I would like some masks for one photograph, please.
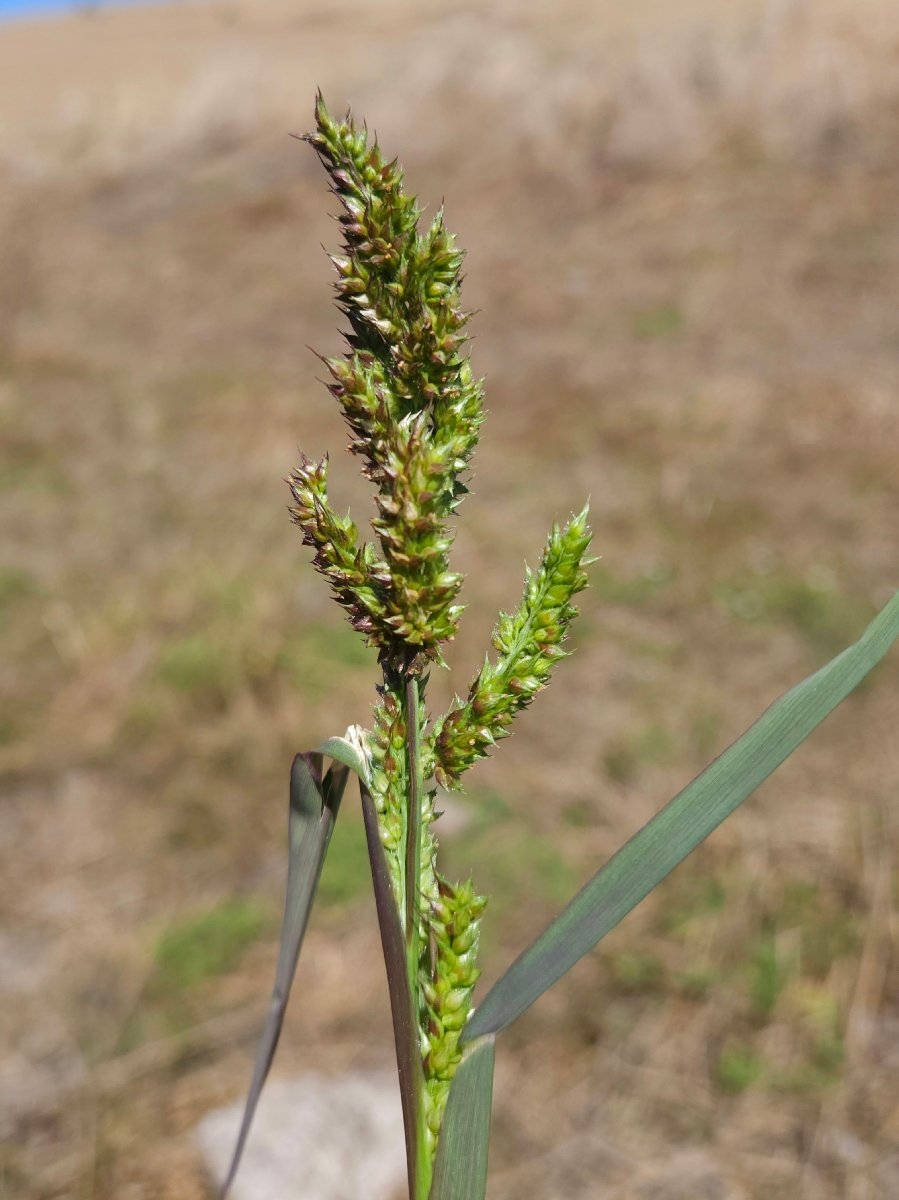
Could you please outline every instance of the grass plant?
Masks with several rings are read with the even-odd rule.
[[[474,376],[465,350],[467,316],[460,299],[462,257],[441,212],[426,223],[397,166],[350,116],[335,121],[318,96],[315,131],[306,138],[320,158],[341,208],[342,248],[333,255],[338,306],[348,322],[346,355],[323,359],[330,392],[345,414],[354,453],[375,493],[374,539],[364,541],[351,517],[336,513],[328,496],[329,460],[303,457],[289,477],[292,517],[354,631],[376,652],[381,673],[371,729],[356,727],[295,758],[291,774],[287,898],[273,1000],[225,1192],[234,1178],[260,1092],[271,1064],[309,915],[349,774],[358,776],[366,838],[390,994],[405,1127],[410,1200],[481,1200],[485,1196],[495,1039],[600,940],[784,761],[879,662],[899,633],[899,595],[894,596],[855,643],[772,704],[753,725],[610,859],[475,1006],[480,928],[487,901],[471,880],[452,881],[440,870],[435,833],[439,789],[461,789],[465,773],[509,734],[516,715],[542,691],[562,658],[578,592],[586,586],[590,535],[586,507],[549,532],[538,566],[527,572],[520,605],[497,619],[491,651],[467,688],[441,715],[429,715],[425,697],[430,670],[444,666],[443,649],[459,627],[461,576],[450,567],[453,517],[466,491],[466,479],[484,415],[482,382]],[[752,1004],[764,1015],[776,1005],[789,979],[770,934],[749,969]],[[722,1090],[739,1093],[762,1074],[762,1063],[751,1048],[736,1042],[723,1048],[717,1069]],[[629,955],[612,963],[623,993],[660,977],[664,966],[652,955]],[[666,754],[667,734],[653,725],[650,738],[608,769],[615,778],[632,772],[632,761]],[[192,651],[168,663],[174,686],[192,685],[197,657]],[[647,338],[676,331],[667,311],[639,330]],[[716,892],[696,905],[726,903]]]

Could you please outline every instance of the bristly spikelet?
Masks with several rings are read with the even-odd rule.
[[[406,813],[405,808],[409,782],[407,774],[406,746],[407,732],[402,704],[392,692],[384,688],[380,703],[376,706],[374,728],[369,740],[369,750],[372,764],[370,788],[377,812],[380,838],[398,909],[402,913],[404,890],[404,841],[406,833]]]
[[[339,599],[385,659],[408,658],[409,653],[439,660],[439,645],[454,636],[461,608],[456,602],[462,579],[447,564],[453,536],[446,523],[466,489],[460,480],[476,444],[482,416],[482,383],[474,379],[463,351],[468,314],[461,308],[459,290],[462,257],[439,214],[423,234],[419,229],[420,208],[404,190],[402,173],[350,118],[334,122],[319,95],[316,107],[316,132],[307,137],[320,156],[342,208],[343,253],[331,257],[337,272],[337,303],[350,321],[349,351],[344,358],[325,360],[332,378],[330,389],[340,403],[353,436],[350,448],[364,460],[364,472],[377,487],[375,528],[383,561],[364,548],[357,553],[373,568],[366,582],[372,597],[361,617],[342,599],[333,568],[318,555],[315,563],[330,579]],[[322,537],[295,515],[313,545]]]
[[[432,745],[435,777],[443,787],[457,787],[464,771],[488,753],[496,741],[508,735],[512,719],[546,684],[556,661],[567,655],[561,646],[577,608],[571,603],[573,596],[588,584],[583,568],[590,562],[584,557],[592,536],[585,509],[561,529],[555,526],[547,542],[538,571],[528,572],[522,601],[514,615],[502,613],[492,638],[499,657],[495,664],[487,660],[470,687],[466,702],[458,701],[435,727]]]
[[[424,980],[423,991],[426,1007],[422,1046],[426,1093],[426,1118],[429,1135],[436,1144],[452,1080],[461,1060],[459,1038],[471,1012],[474,987],[480,975],[476,962],[478,950],[480,918],[486,906],[486,898],[476,894],[471,882],[454,885],[437,875],[437,893],[432,900],[430,911],[430,929],[434,947],[433,963]]]
[[[348,611],[353,628],[370,637],[384,617],[383,606],[378,594],[379,582],[383,577],[384,566],[376,562],[373,547],[368,544],[359,545],[357,528],[350,518],[337,516],[330,507],[327,494],[328,456],[316,462],[302,454],[300,464],[287,479],[295,503],[289,510],[293,520],[304,532],[304,543],[316,549],[313,564],[327,579],[338,602]]]

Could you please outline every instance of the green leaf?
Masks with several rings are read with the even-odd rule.
[[[227,1176],[220,1195],[224,1200],[236,1175],[262,1089],[270,1069],[278,1043],[291,987],[322,867],[348,776],[347,765],[332,766],[323,777],[323,760],[321,751],[297,754],[292,765],[290,782],[288,879],[275,983],[266,1024],[258,1048],[253,1074],[237,1141]]]
[[[511,966],[476,1009],[463,1034],[463,1041],[500,1031],[522,1014],[625,916],[783,762],[880,661],[899,634],[899,592],[875,618],[857,642],[811,676],[783,695],[731,746],[651,820],[586,884],[543,934]]]
[[[369,771],[367,763],[359,743],[359,738],[353,739],[358,727],[352,727],[347,732],[347,736],[330,738],[316,748],[315,752],[338,761],[351,770],[366,784],[369,780]]]
[[[483,1200],[486,1194],[487,1167],[495,1050],[493,1036],[488,1036],[472,1043],[466,1050],[452,1083],[438,1141],[433,1183],[428,1200]]]
[[[421,1099],[423,1087],[421,1060],[418,1041],[418,1025],[413,1009],[412,997],[406,970],[406,943],[382,847],[374,801],[365,783],[360,780],[360,793],[383,953],[387,974],[405,1132],[410,1196],[424,1195],[423,1182],[428,1170],[426,1148],[420,1144],[421,1116]]]

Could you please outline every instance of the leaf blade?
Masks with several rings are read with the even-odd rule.
[[[410,1196],[417,1196],[424,1148],[418,1145],[418,1132],[420,1128],[420,1108],[423,1083],[421,1061],[418,1044],[418,1030],[406,970],[406,944],[381,843],[376,809],[373,798],[364,781],[360,779],[360,794],[380,932],[387,976],[404,1123]]]
[[[503,1030],[589,951],[784,761],[882,659],[899,634],[899,592],[873,620],[857,642],[775,701],[748,730],[626,843],[577,894],[538,939],[516,959],[475,1010],[460,1040],[464,1042]]]
[[[484,1200],[486,1188],[495,1049],[494,1038],[489,1035],[468,1045],[451,1085],[438,1142],[433,1181],[429,1200]]]
[[[291,769],[288,831],[289,851],[287,886],[275,982],[264,1029],[259,1042],[251,1081],[237,1139],[228,1171],[220,1193],[221,1200],[225,1200],[237,1173],[261,1093],[277,1049],[287,1004],[321,871],[348,776],[348,768],[343,764],[333,767],[322,777],[322,753],[296,754]]]
[[[361,738],[359,728],[354,726],[347,730],[346,735],[341,737],[336,736],[328,739],[317,747],[315,753],[334,759],[350,769],[364,782],[368,782],[369,774],[368,764],[361,746]]]

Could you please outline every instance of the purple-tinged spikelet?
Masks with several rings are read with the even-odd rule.
[[[440,215],[421,233],[421,210],[404,190],[402,173],[350,118],[334,122],[319,96],[316,108],[316,132],[308,136],[327,170],[333,191],[342,205],[343,252],[330,258],[337,273],[337,303],[350,322],[347,355],[325,360],[331,377],[330,390],[340,403],[352,435],[350,449],[363,459],[365,474],[377,487],[374,527],[381,553],[358,548],[352,561],[377,566],[359,585],[369,590],[356,613],[342,584],[343,561],[336,569],[319,550],[314,564],[326,575],[353,622],[380,649],[383,661],[409,662],[410,655],[440,660],[440,645],[454,636],[461,608],[456,602],[462,579],[447,564],[453,536],[447,523],[465,490],[460,478],[474,450],[482,417],[482,383],[473,379],[464,350],[466,315],[459,302],[461,256]],[[293,514],[311,545],[329,541],[322,529],[339,520],[298,502]]]

